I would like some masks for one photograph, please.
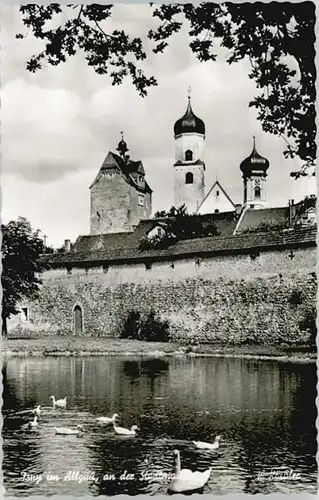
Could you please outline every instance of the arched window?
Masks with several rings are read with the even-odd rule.
[[[193,152],[191,150],[187,150],[185,153],[185,160],[188,161],[192,161],[193,159]]]
[[[254,191],[255,200],[256,199],[260,199],[261,197],[261,190],[259,186],[255,186]]]
[[[74,334],[77,335],[81,335],[83,332],[83,317],[82,308],[78,305],[77,304],[74,308],[73,312],[74,320]]]
[[[187,184],[192,184],[193,182],[193,174],[191,172],[187,172],[189,173],[186,173],[185,182]]]

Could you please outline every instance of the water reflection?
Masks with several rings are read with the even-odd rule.
[[[162,359],[143,359],[139,360],[131,360],[123,362],[123,373],[129,377],[133,380],[140,377],[141,375],[145,374],[151,379],[155,379],[155,378],[168,372],[169,368],[169,362]]]
[[[167,484],[158,480],[157,474],[174,472],[173,448],[179,448],[183,467],[202,471],[211,465],[214,469],[206,491],[216,494],[233,492],[268,493],[276,491],[296,492],[307,491],[314,492],[316,487],[316,431],[315,424],[316,366],[309,364],[287,364],[276,362],[235,359],[219,359],[178,358],[162,360],[95,357],[91,358],[49,358],[9,359],[3,368],[4,392],[3,396],[4,480],[8,493],[12,495],[89,493],[93,495],[138,494],[167,493]],[[110,416],[115,412],[120,415],[120,425],[129,428],[136,423],[140,430],[135,438],[124,438],[113,433],[112,426],[99,425],[95,417]],[[276,481],[259,482],[259,473],[278,466],[289,468],[301,475],[301,480],[280,482]],[[28,414],[15,412],[32,408],[39,403],[43,408],[37,431],[26,433],[21,431],[21,424],[31,418]],[[191,440],[212,441],[217,433],[222,435],[221,448],[213,453],[195,449]],[[78,423],[84,423],[85,433],[81,439],[74,436],[55,436],[53,426],[75,427]],[[58,399],[67,396],[67,409],[53,409],[49,399],[52,394]],[[22,471],[34,474],[42,474],[43,479],[38,485],[22,480]],[[71,471],[87,474],[87,478],[81,482],[74,479],[63,480]],[[46,473],[59,475],[60,481],[47,480]]]

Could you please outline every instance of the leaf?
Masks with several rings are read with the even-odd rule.
[[[188,45],[198,60],[204,62],[217,60],[218,46],[228,49],[226,60],[229,65],[245,59],[250,62],[251,70],[248,77],[256,83],[257,95],[247,105],[255,108],[263,130],[289,141],[290,148],[284,151],[284,157],[315,160],[317,151],[316,143],[315,104],[316,100],[315,33],[315,6],[312,1],[297,3],[280,2],[226,3],[220,4],[209,2],[197,4],[185,3],[163,4],[150,7],[153,20],[158,22],[157,26],[148,31],[148,39],[154,43],[152,50],[156,55],[168,48],[172,37],[180,32],[183,27],[188,29]],[[122,30],[108,31],[108,23],[112,14],[113,5],[69,5],[65,7],[58,4],[44,5],[27,4],[20,6],[22,21],[35,37],[44,41],[45,49],[27,62],[27,70],[34,73],[40,70],[45,63],[55,66],[64,63],[78,52],[82,52],[89,67],[100,75],[108,75],[113,86],[122,84],[125,78],[130,78],[140,96],[145,98],[149,88],[156,86],[157,82],[154,76],[147,76],[137,63],[147,58],[141,37],[133,38]],[[65,22],[53,29],[62,9],[66,11]],[[16,39],[25,39],[23,35],[17,34]]]

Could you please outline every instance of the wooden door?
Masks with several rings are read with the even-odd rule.
[[[75,335],[81,335],[83,332],[83,318],[82,311],[81,307],[77,305],[74,309],[74,331]]]

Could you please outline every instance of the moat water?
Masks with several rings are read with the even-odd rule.
[[[317,486],[315,407],[316,385],[316,364],[295,364],[276,361],[256,361],[241,359],[203,358],[142,359],[114,357],[63,358],[9,358],[3,366],[3,477],[7,495],[14,496],[65,494],[77,495],[162,494],[167,492],[168,480],[164,473],[174,474],[173,449],[179,449],[183,468],[202,471],[212,466],[212,474],[202,494],[249,493],[315,493]],[[140,429],[135,437],[122,437],[115,434],[112,427],[100,425],[95,419],[100,416],[111,416],[116,412],[120,415],[119,425],[129,427],[136,423]],[[217,434],[222,435],[219,449],[214,451],[200,451],[193,446],[192,440],[213,441]],[[54,426],[74,427],[83,423],[84,431],[82,437],[55,435]],[[38,426],[33,430],[23,430],[21,425],[34,419],[32,414],[25,412],[39,404],[43,407]],[[50,398],[52,394],[57,399],[67,397],[67,409],[53,409]]]

